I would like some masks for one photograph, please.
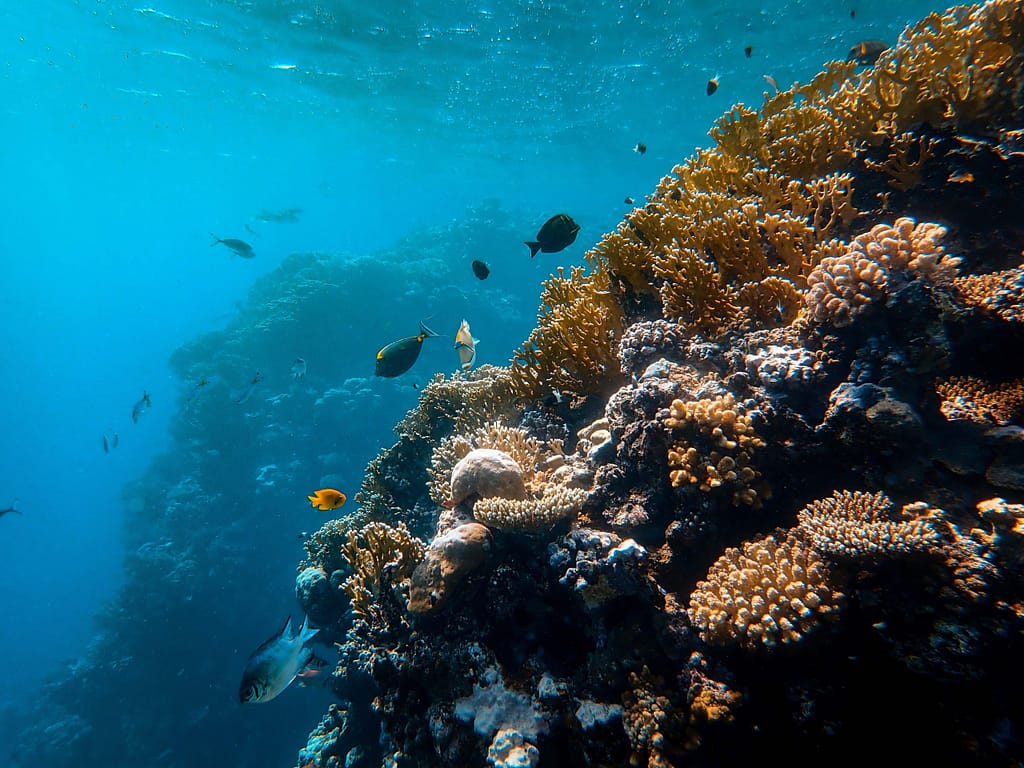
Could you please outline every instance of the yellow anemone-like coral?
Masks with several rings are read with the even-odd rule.
[[[907,505],[903,511],[904,519],[897,519],[892,511],[892,501],[882,492],[873,493],[844,491],[835,491],[832,496],[812,502],[798,513],[798,529],[817,551],[835,557],[852,558],[924,551],[935,548],[939,542],[939,533],[928,518],[936,512],[926,505],[917,504]]]
[[[766,490],[757,483],[761,473],[753,466],[753,455],[766,444],[755,432],[752,415],[729,393],[713,398],[687,402],[677,399],[672,402],[665,425],[673,442],[668,452],[671,482],[676,488],[694,485],[705,493],[721,487],[731,491],[733,504],[744,504],[759,508]]]
[[[982,424],[1007,425],[1019,417],[1024,407],[1024,380],[1017,380],[1000,384],[993,384],[971,376],[957,376],[936,382],[935,389],[941,401],[940,410],[948,421],[964,420]]]
[[[691,622],[706,643],[733,644],[748,648],[770,647],[799,641],[825,618],[839,609],[844,596],[829,586],[829,565],[803,540],[791,532],[786,539],[779,541],[772,535],[743,544],[742,549],[728,548],[709,570],[705,579],[699,582],[691,594],[687,613]]]

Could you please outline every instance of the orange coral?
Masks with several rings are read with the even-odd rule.
[[[1014,268],[992,273],[959,277],[954,280],[954,294],[963,304],[993,313],[1008,322],[1024,322],[1024,265]]]
[[[1006,425],[1018,418],[1024,405],[1024,380],[1017,380],[1000,384],[993,384],[972,376],[957,376],[936,382],[935,389],[941,401],[940,410],[947,420],[964,420],[982,424]]]

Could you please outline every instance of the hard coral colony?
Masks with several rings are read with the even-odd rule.
[[[834,61],[809,83],[767,95],[759,110],[736,105],[712,130],[713,142],[663,178],[652,196],[586,255],[588,267],[559,272],[545,283],[537,326],[506,369],[488,366],[433,381],[398,429],[399,440],[370,463],[354,515],[332,521],[307,542],[298,598],[342,650],[333,689],[345,699],[356,671],[374,679],[385,765],[722,765],[783,753],[836,761],[873,760],[884,746],[888,761],[1013,765],[1020,748],[1024,571],[1021,277],[1024,226],[997,202],[1024,196],[1024,14],[1018,1],[999,0],[930,16],[907,31],[870,66]],[[355,742],[333,708],[300,755],[307,764],[341,765]],[[986,193],[951,180],[969,177],[986,183]]]

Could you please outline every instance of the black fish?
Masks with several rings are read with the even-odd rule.
[[[151,399],[148,391],[144,390],[143,395],[133,406],[131,413],[131,419],[133,423],[137,423],[139,416],[147,410],[151,405]]]
[[[229,248],[236,254],[245,258],[251,258],[255,255],[251,246],[242,240],[230,238],[222,239],[211,233],[213,240],[211,247],[217,244],[222,244]]]
[[[390,343],[379,350],[376,355],[375,375],[388,378],[396,377],[409,370],[418,358],[423,340],[429,337],[436,337],[441,335],[427,328],[421,320],[419,324],[420,331],[418,335],[405,337]]]
[[[748,45],[744,48],[745,57],[750,58],[752,55],[752,46]]]
[[[881,54],[890,47],[886,42],[878,40],[866,40],[857,44],[850,49],[846,60],[849,62],[855,62],[862,65],[873,65]]]
[[[551,217],[541,228],[536,237],[536,241],[525,241],[531,252],[531,257],[535,256],[537,252],[552,253],[559,252],[574,242],[580,228],[578,224],[567,214],[562,213]]]
[[[706,92],[708,96],[713,95],[717,90],[719,85],[718,76],[716,75],[715,77],[710,79],[707,84],[706,88]]]
[[[647,150],[646,144],[642,143],[637,143],[635,146],[633,151],[641,155],[645,154]]]
[[[21,510],[17,508],[17,498],[9,507],[0,510],[0,518],[8,514],[13,513],[22,514]]]
[[[478,279],[483,280],[489,276],[490,270],[488,266],[485,262],[478,260],[474,260],[472,263],[472,270],[474,274]]]

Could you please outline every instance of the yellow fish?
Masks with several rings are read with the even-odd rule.
[[[334,489],[328,488],[315,491],[313,495],[307,496],[313,507],[324,511],[328,511],[340,508],[345,503],[347,498],[345,494]]]
[[[480,342],[473,338],[467,321],[464,318],[456,335],[454,348],[458,353],[463,370],[469,370],[475,362],[476,356],[475,345]]]

